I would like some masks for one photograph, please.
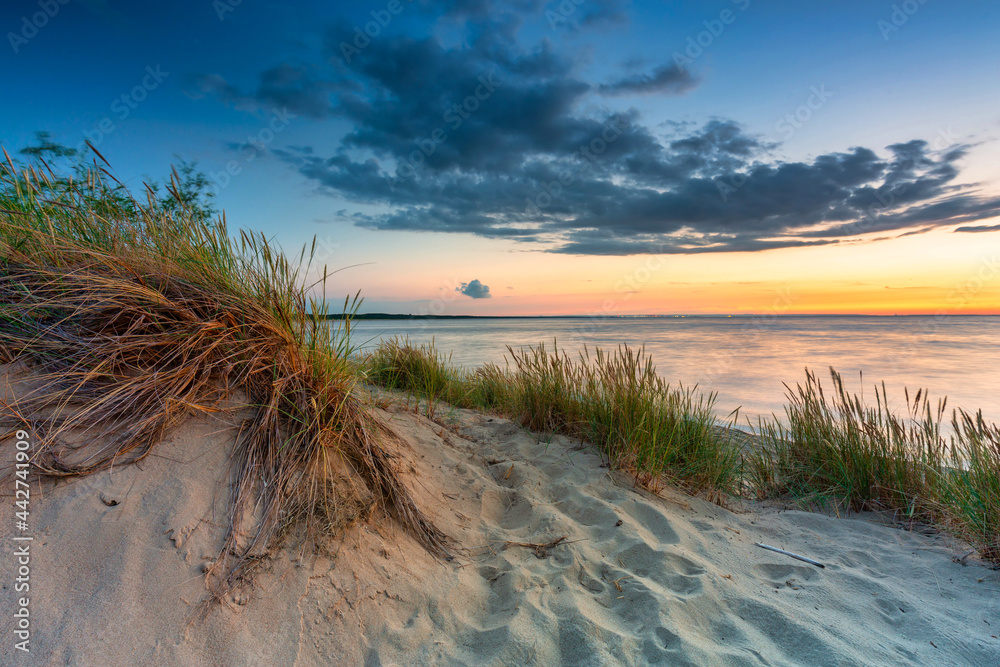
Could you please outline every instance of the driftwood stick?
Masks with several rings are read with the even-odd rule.
[[[755,546],[791,557],[798,560],[811,564],[821,568],[825,568],[825,565],[816,561],[790,552],[760,543],[755,543]]]
[[[548,556],[548,551],[553,548],[564,542],[568,536],[563,536],[547,543],[531,543],[504,541],[505,546],[514,546],[530,548],[538,558],[544,558]]]

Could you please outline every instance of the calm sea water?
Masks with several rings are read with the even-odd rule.
[[[948,396],[948,406],[982,411],[989,420],[1000,421],[1000,316],[967,317],[784,317],[772,318],[685,318],[609,319],[569,318],[376,321],[355,321],[351,338],[369,349],[381,339],[407,336],[413,344],[434,342],[438,350],[451,355],[451,363],[471,368],[489,362],[504,363],[507,344],[515,348],[557,341],[560,348],[575,356],[583,347],[613,349],[622,344],[644,349],[652,358],[659,374],[669,381],[718,393],[716,412],[722,417],[739,406],[742,423],[759,415],[782,414],[786,390],[783,385],[804,382],[806,366],[815,371],[829,388],[829,366],[842,373],[850,389],[863,392],[874,402],[874,384],[884,381],[894,407],[905,408],[904,389],[929,388],[932,400]]]

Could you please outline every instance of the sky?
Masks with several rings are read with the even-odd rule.
[[[994,0],[812,3],[748,0],[673,2],[606,0],[393,0],[281,3],[211,0],[147,3],[104,0],[13,0],[0,5],[1,144],[11,153],[31,143],[38,130],[71,147],[89,140],[131,187],[162,179],[179,160],[197,161],[231,227],[262,232],[292,255],[316,238],[317,262],[330,268],[324,292],[334,302],[360,290],[366,312],[459,315],[794,314],[798,313],[933,314],[1000,313],[1000,6]]]

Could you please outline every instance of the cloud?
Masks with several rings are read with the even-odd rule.
[[[311,119],[332,121],[323,127],[346,128],[333,148],[272,146],[271,153],[295,169],[321,193],[352,205],[347,220],[367,229],[469,234],[518,242],[527,248],[559,253],[607,255],[739,252],[848,243],[922,233],[943,226],[970,223],[1000,215],[1000,200],[956,184],[967,145],[936,152],[919,139],[879,148],[856,146],[798,161],[776,160],[775,145],[751,133],[732,119],[715,118],[699,124],[663,122],[651,127],[636,110],[607,107],[615,95],[643,93],[678,93],[695,82],[671,65],[602,84],[587,80],[574,61],[546,38],[524,43],[513,8],[518,1],[538,14],[544,7],[529,0],[508,0],[498,15],[482,0],[454,0],[439,10],[427,2],[421,11],[440,11],[450,28],[416,36],[384,33],[344,63],[337,45],[351,34],[345,26],[330,27],[320,57],[328,66],[282,65],[263,72],[252,95],[213,74],[200,79],[202,89],[227,104],[254,108],[279,102]],[[602,3],[609,20],[621,3]],[[462,39],[442,38],[455,30],[463,30]]]
[[[489,286],[483,285],[478,279],[474,279],[467,283],[462,283],[460,288],[456,288],[455,291],[475,299],[483,299],[492,298]]]
[[[1000,231],[1000,224],[996,225],[986,226],[965,226],[955,229],[954,232],[963,233],[976,233]]]
[[[624,24],[629,21],[628,10],[631,3],[627,1],[615,0],[588,0],[583,16],[580,20],[580,26],[587,28],[599,28],[617,24]]]
[[[314,119],[322,119],[331,115],[334,109],[330,94],[336,91],[356,89],[354,85],[346,81],[324,80],[317,76],[315,68],[284,63],[271,68],[260,73],[257,88],[253,93],[245,93],[218,74],[195,75],[193,82],[199,93],[212,95],[228,106],[250,112],[274,110],[284,110]]]
[[[616,95],[662,93],[675,95],[686,92],[694,88],[698,82],[688,71],[680,68],[675,64],[659,66],[652,73],[635,75],[610,83],[600,85],[599,90],[602,94],[611,96]]]

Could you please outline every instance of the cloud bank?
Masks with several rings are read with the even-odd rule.
[[[430,21],[464,25],[464,38],[446,43],[434,29],[419,37],[386,30],[344,61],[342,45],[355,37],[350,25],[330,27],[314,65],[282,63],[260,73],[256,87],[244,92],[216,74],[198,77],[199,89],[227,104],[250,110],[283,106],[318,123],[340,120],[349,127],[334,151],[323,154],[311,146],[276,148],[272,152],[329,196],[366,207],[349,219],[367,229],[462,233],[515,240],[549,252],[591,255],[730,252],[847,243],[873,232],[884,238],[976,221],[1000,214],[1000,200],[955,183],[967,145],[936,151],[920,139],[874,148],[857,146],[799,161],[773,159],[775,145],[751,134],[732,119],[715,118],[695,127],[650,122],[629,106],[606,107],[639,95],[676,96],[695,90],[700,80],[672,64],[598,83],[586,79],[577,63],[544,38],[528,45],[520,40],[522,17],[541,16],[552,8],[530,0],[501,3],[455,0],[449,3],[419,5]],[[627,12],[627,3],[602,2],[573,19],[576,30],[619,23]]]

